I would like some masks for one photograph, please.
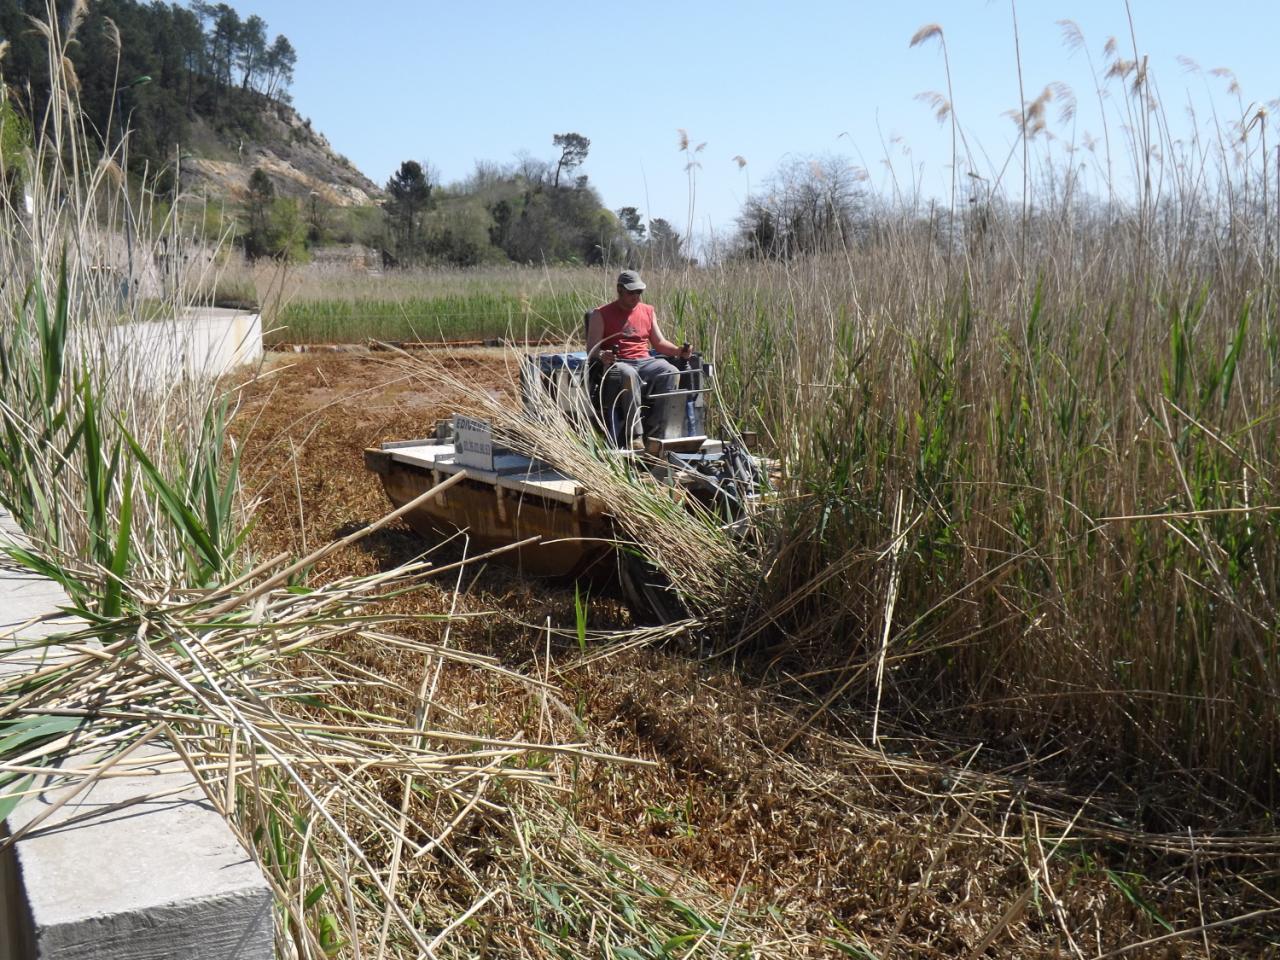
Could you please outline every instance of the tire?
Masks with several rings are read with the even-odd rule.
[[[620,584],[625,598],[637,623],[647,625],[663,625],[689,618],[691,612],[671,584],[668,578],[638,553],[630,552],[620,552],[618,568]]]

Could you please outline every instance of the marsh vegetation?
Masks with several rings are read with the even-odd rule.
[[[1133,171],[1102,193],[1084,191],[1075,166],[1048,150],[1039,180],[1031,176],[1047,99],[1028,99],[1020,114],[1028,175],[1019,185],[934,204],[866,195],[851,218],[814,178],[820,220],[789,220],[786,206],[756,208],[735,257],[648,271],[660,317],[718,361],[718,411],[730,428],[754,431],[777,468],[775,490],[732,550],[715,526],[681,514],[665,544],[627,533],[689,598],[697,618],[658,629],[638,629],[616,596],[520,580],[453,540],[433,550],[392,522],[359,453],[377,441],[424,434],[437,415],[515,408],[513,369],[494,352],[280,357],[223,390],[184,380],[147,393],[139,356],[105,348],[105,329],[157,305],[100,282],[103,245],[150,243],[121,157],[93,155],[66,75],[54,76],[54,111],[6,173],[31,191],[34,213],[6,194],[0,497],[34,542],[8,555],[63,582],[86,625],[45,643],[72,653],[61,667],[4,681],[3,802],[33,789],[30,771],[59,764],[64,783],[100,777],[136,742],[156,738],[198,779],[276,886],[281,955],[627,957],[1266,955],[1276,950],[1280,555],[1276,169],[1260,107],[1194,149],[1170,142],[1143,58],[1107,48],[1099,85],[1113,84],[1127,121],[1108,138],[1108,165]],[[546,335],[570,345],[613,272],[579,267],[345,274],[271,269],[250,277],[284,341]],[[533,424],[508,431],[549,458],[589,456]],[[630,504],[626,474],[578,459],[574,469]],[[174,317],[214,281],[195,276],[171,292]],[[47,29],[55,52],[71,39]]]

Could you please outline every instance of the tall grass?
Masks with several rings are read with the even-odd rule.
[[[600,303],[600,291],[610,284],[605,271],[583,267],[489,267],[466,270],[451,268],[375,271],[318,262],[280,269],[232,262],[221,280],[253,292],[264,311],[267,343],[348,343],[374,339],[392,341],[501,338],[514,334],[535,339],[560,340],[580,330],[583,311]]]
[[[51,54],[51,105],[46,115],[28,128],[23,148],[7,158],[0,239],[0,301],[4,319],[0,331],[0,505],[12,513],[42,552],[67,563],[91,562],[121,578],[139,571],[160,582],[210,584],[229,572],[243,520],[234,499],[235,473],[224,430],[227,412],[208,381],[179,374],[184,332],[181,316],[202,276],[160,278],[154,270],[172,222],[150,229],[155,195],[149,181],[134,189],[126,180],[128,138],[108,131],[105,156],[97,132],[86,129],[78,107],[76,81],[62,57],[78,22],[54,17],[33,27],[44,32]],[[159,319],[169,334],[166,344],[140,340],[129,322]]]
[[[672,302],[679,323],[715,339],[728,406],[769,439],[781,465],[788,506],[777,518],[767,601],[791,605],[781,642],[800,652],[855,657],[847,672],[869,696],[882,628],[887,631],[888,687],[896,703],[928,726],[953,711],[978,718],[987,733],[1011,729],[1047,746],[1094,738],[1147,767],[1262,791],[1273,789],[1277,740],[1277,524],[1276,319],[1265,289],[1233,296],[1211,275],[1139,292],[1123,265],[1093,285],[1088,278],[952,275],[932,288],[903,289],[880,249],[843,260],[729,270]],[[901,255],[937,258],[929,267],[945,278],[945,258],[925,240]],[[891,571],[896,602],[886,623]],[[894,525],[900,496],[905,518]]]
[[[531,339],[560,339],[572,325],[570,318],[581,315],[586,308],[576,296],[540,296],[533,298],[501,293],[454,296],[417,296],[399,300],[370,299],[360,300],[300,300],[281,306],[267,342],[338,343],[360,342],[368,338],[396,341],[430,341],[468,339],[498,339],[518,330]]]
[[[1024,206],[996,194],[963,219],[923,221],[909,207],[872,204],[862,231],[829,255],[785,263],[728,263],[663,292],[668,323],[715,353],[729,413],[766,436],[782,467],[786,506],[775,518],[766,586],[750,608],[747,633],[800,662],[828,664],[833,689],[922,727],[943,726],[1032,753],[1098,756],[1139,795],[1140,804],[1202,802],[1200,812],[1258,817],[1274,802],[1280,783],[1280,490],[1280,344],[1275,253],[1274,170],[1247,111],[1210,154],[1159,139],[1168,131],[1145,66],[1111,54],[1109,69],[1129,110],[1134,193],[1118,187],[1109,202],[1072,191],[1075,168],[1052,165]]]

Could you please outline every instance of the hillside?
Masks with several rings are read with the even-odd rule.
[[[262,167],[279,197],[307,200],[314,194],[327,206],[368,206],[381,197],[381,190],[344,158],[337,157],[325,139],[288,104],[297,53],[284,35],[270,36],[265,20],[253,14],[244,19],[227,4],[146,4],[131,0],[101,0],[91,5],[77,5],[78,14],[68,20],[66,62],[74,73],[78,106],[104,152],[117,150],[126,126],[131,130],[124,162],[135,179],[165,175],[181,149],[183,188],[189,192],[238,204],[244,200],[251,172]],[[0,5],[0,45],[3,49],[1,93],[13,112],[37,131],[51,104],[49,54],[40,31],[30,27],[47,16],[45,0],[14,0]]]
[[[382,190],[343,156],[334,151],[327,139],[288,105],[265,100],[255,136],[221,134],[203,117],[196,117],[191,124],[189,145],[185,148],[180,181],[185,192],[241,204],[247,196],[249,177],[254,169],[262,169],[270,179],[277,195],[305,201],[314,193],[323,204],[339,207],[369,206],[385,197]]]
[[[384,261],[401,265],[514,263],[679,263],[684,239],[666,222],[656,217],[646,226],[634,206],[610,210],[583,171],[591,140],[580,132],[546,133],[557,154],[510,165],[486,164],[484,174],[456,184],[432,183],[429,164],[405,159],[381,188],[334,151],[324,137],[291,107],[290,91],[298,54],[286,36],[271,35],[264,19],[223,4],[144,4],[134,0],[105,0],[77,6],[62,35],[29,28],[48,14],[43,0],[18,0],[0,6],[0,45],[4,51],[0,98],[32,130],[43,130],[42,120],[57,103],[49,64],[61,59],[74,78],[77,102],[96,150],[117,156],[133,182],[169,195],[177,157],[180,189],[186,196],[210,200],[219,211],[214,229],[228,228],[248,257],[296,258],[324,244],[357,242],[380,249]],[[65,39],[65,49],[51,57],[42,36]]]

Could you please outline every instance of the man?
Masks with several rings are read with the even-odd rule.
[[[660,355],[687,360],[692,352],[688,343],[679,346],[663,337],[653,307],[641,301],[645,285],[638,272],[626,269],[617,279],[615,300],[592,311],[588,318],[586,343],[589,359],[597,358],[603,368],[602,393],[603,406],[612,437],[621,445],[628,445],[636,431],[642,386],[644,396],[668,393],[676,389],[678,369],[662,357],[650,357],[650,347]],[[682,397],[659,397],[649,407],[643,434],[653,436],[681,402]]]

